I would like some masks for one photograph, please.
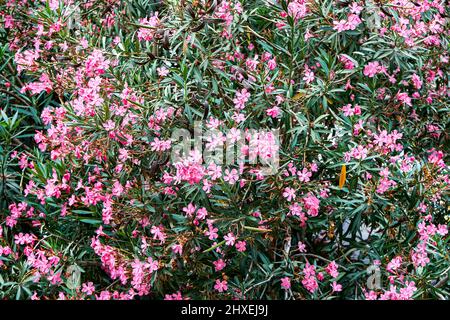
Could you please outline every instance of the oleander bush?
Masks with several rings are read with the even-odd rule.
[[[0,0],[0,299],[448,299],[450,294],[449,217],[450,201],[450,130],[449,27],[450,7],[445,0],[247,0],[85,0]],[[239,140],[236,161],[205,161],[205,151],[228,147]],[[179,150],[176,133],[189,134],[189,150]],[[197,134],[199,122],[204,130]]]

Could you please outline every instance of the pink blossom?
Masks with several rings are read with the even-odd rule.
[[[272,59],[270,59],[267,63],[267,67],[268,65],[269,70],[274,70],[276,68],[277,64],[275,58]]]
[[[180,254],[181,256],[183,249],[183,248],[181,244],[174,244],[174,246],[173,244],[171,248],[173,252],[173,253],[178,254]]]
[[[159,138],[155,137],[153,142],[151,142],[151,150],[154,151],[160,152],[168,150],[171,148],[171,140],[160,140]]]
[[[398,100],[404,104],[409,105],[407,106],[412,106],[411,99],[408,95],[408,93],[404,92],[398,92],[396,96],[397,100]]]
[[[164,66],[162,67],[157,68],[157,70],[158,76],[163,77],[167,76],[169,74],[169,70],[165,67]]]
[[[291,284],[290,279],[289,277],[283,277],[285,278],[281,278],[281,287],[286,290],[287,290],[291,288]]]
[[[320,201],[316,196],[311,193],[307,193],[309,194],[305,197],[303,199],[304,206],[307,211],[308,215],[312,216],[313,217],[317,216],[318,214],[319,209]]]
[[[375,76],[376,74],[380,72],[381,68],[379,62],[377,61],[373,61],[375,62],[370,62],[364,67],[363,74],[371,78]]]
[[[93,284],[93,282],[82,283],[82,290],[80,290],[88,295],[90,295],[94,294],[95,290],[95,288]]]
[[[227,169],[226,168],[224,178],[223,176],[224,181],[228,182],[230,184],[235,184],[239,177],[238,173],[236,169],[232,169],[232,170]]]
[[[400,267],[402,262],[402,258],[399,256],[397,256],[389,262],[386,268],[386,270],[390,272],[394,272],[396,270]]]
[[[235,245],[236,249],[240,252],[245,252],[246,250],[246,241],[238,241]]]
[[[250,93],[245,88],[240,91],[237,91],[236,94],[235,98],[233,100],[236,109],[240,110],[245,108],[245,105],[247,101],[248,101],[250,97]]]
[[[219,260],[213,262],[215,269],[215,271],[220,271],[225,268],[226,264],[223,259],[219,259]]]
[[[314,72],[310,71],[311,70],[307,70],[306,72],[305,70],[305,74],[303,78],[302,79],[308,84],[314,81],[314,76],[315,78]]]
[[[233,233],[229,232],[228,234],[224,236],[224,238],[226,241],[226,245],[231,246],[233,246],[235,244],[236,238]]]
[[[417,90],[421,89],[422,85],[422,82],[420,78],[417,74],[414,73],[412,76],[412,81],[414,86]]]
[[[300,253],[305,253],[306,251],[306,246],[303,242],[299,241],[298,244],[298,249]]]
[[[200,220],[204,220],[208,216],[208,212],[207,212],[206,208],[202,208],[198,209],[196,216],[196,219]]]
[[[160,25],[160,21],[158,17],[158,12],[156,12],[153,16],[145,18],[139,20],[139,24],[143,26],[139,28],[137,36],[139,40],[150,41],[153,39],[155,34],[157,30]]]
[[[166,294],[164,298],[164,300],[184,300],[184,299],[180,291],[176,292],[178,293],[168,294]]]
[[[103,126],[107,131],[111,131],[115,129],[115,122],[111,120],[106,121],[103,125]]]
[[[24,233],[26,234],[20,233],[14,236],[15,242],[16,244],[21,245],[28,244],[32,244],[36,241],[36,237],[34,235],[26,233]]]
[[[296,21],[306,16],[308,10],[305,2],[300,0],[294,0],[289,2],[288,7],[288,14]]]
[[[227,282],[226,280],[220,281],[218,278],[215,283],[214,288],[215,289],[219,292],[221,293],[228,290]]]
[[[333,281],[332,285],[331,283],[332,291],[334,292],[338,292],[342,291],[342,285],[339,284],[335,281]]]
[[[279,107],[275,106],[266,110],[267,115],[268,115],[273,118],[274,118],[278,117],[281,113],[281,111]]]
[[[304,275],[304,279],[302,280],[302,284],[309,292],[313,293],[318,289],[318,285],[315,274],[316,276],[315,268],[314,266],[307,263],[303,270]]]
[[[339,272],[336,270],[338,270],[338,266],[333,260],[326,268],[325,270],[331,277],[336,278],[339,276]]]
[[[291,188],[287,187],[284,189],[283,196],[288,200],[286,201],[291,201],[295,199],[296,197],[295,190]]]

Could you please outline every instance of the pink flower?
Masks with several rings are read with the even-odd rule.
[[[153,236],[153,239],[160,240],[161,244],[165,242],[167,235],[162,231],[163,229],[162,227],[156,226],[152,226],[150,232]]]
[[[345,116],[351,116],[355,113],[353,113],[352,105],[350,104],[348,104],[344,106],[341,109],[343,112]]]
[[[313,217],[317,216],[318,214],[320,203],[319,199],[314,195],[312,193],[308,193],[308,195],[304,198],[303,199],[304,206],[307,211],[307,214]]]
[[[291,201],[295,199],[296,197],[295,190],[291,188],[287,187],[286,187],[282,195],[288,200],[286,201]]]
[[[200,182],[205,174],[206,174],[205,169],[199,162],[199,161],[191,157],[181,162],[175,163],[175,166],[177,170],[176,175],[176,181],[186,181],[191,184],[196,184]]]
[[[317,275],[317,280],[322,281],[323,281],[324,277],[324,276],[323,272],[319,272]]]
[[[111,193],[113,196],[117,196],[117,197],[122,195],[124,191],[124,187],[121,185],[119,181],[115,181],[115,184],[114,182],[113,187]]]
[[[139,24],[143,26],[139,28],[137,36],[139,40],[150,41],[153,39],[155,34],[157,30],[160,25],[160,21],[158,17],[158,13],[157,11],[154,15],[149,18],[144,18],[139,20]]]
[[[399,256],[397,256],[389,262],[386,268],[386,270],[392,273],[400,267],[402,262],[402,258]]]
[[[356,28],[362,21],[359,17],[358,15],[354,14],[350,14],[348,17],[348,19],[346,27],[347,30],[355,30]]]
[[[240,91],[237,91],[236,94],[235,98],[233,100],[236,109],[240,110],[245,108],[245,103],[249,100],[250,96],[250,94],[245,88]]]
[[[28,89],[29,92],[30,90],[32,95],[38,94],[42,92],[43,91],[47,91],[45,92],[50,93],[53,88],[53,84],[50,80],[47,74],[43,73],[45,74],[42,74],[38,81],[29,83],[23,87],[22,87],[20,91],[21,93],[25,93]]]
[[[337,271],[338,269],[338,265],[333,261],[327,266],[325,270],[331,277],[336,278],[339,276],[339,272]]]
[[[63,292],[59,292],[58,297],[57,301],[58,300],[66,300],[66,298]]]
[[[279,107],[275,106],[266,110],[267,115],[268,115],[273,118],[274,118],[278,117],[281,113],[281,111]]]
[[[115,129],[115,122],[111,120],[109,120],[103,124],[103,126],[107,131],[111,131]]]
[[[307,70],[306,72],[305,70],[305,74],[303,78],[302,79],[308,84],[314,81],[314,72],[310,71],[311,70]]]
[[[288,14],[296,21],[306,16],[308,10],[305,2],[301,0],[293,0],[295,1],[290,1],[288,5]]]
[[[183,249],[183,248],[181,244],[174,244],[174,246],[173,244],[171,248],[173,252],[173,253],[178,254],[180,254],[181,256]]]
[[[169,74],[169,70],[165,67],[164,66],[162,67],[157,68],[157,70],[158,76],[163,77],[167,76]]]
[[[303,242],[299,241],[298,244],[298,249],[300,253],[305,253],[306,251],[306,246]]]
[[[394,181],[387,178],[387,175],[386,176],[382,176],[380,180],[379,181],[376,192],[380,194],[381,194],[385,193],[388,189],[397,185],[398,184]],[[383,173],[383,171],[381,171],[380,174],[381,176]],[[387,170],[387,168],[383,169],[386,170]],[[390,173],[386,173],[388,174]]]
[[[207,143],[206,144],[206,148],[208,151],[217,152],[217,150],[221,150],[223,148],[223,144],[226,140],[228,144],[229,143],[233,143],[239,139],[240,137],[240,133],[233,130],[234,129],[233,127],[231,132],[225,137],[222,132],[213,132],[209,134],[206,138]],[[213,162],[211,164],[215,165]]]
[[[312,175],[312,171],[311,173],[307,168],[303,168],[303,170],[302,171],[298,171],[297,174],[299,181],[304,182],[309,182]]]
[[[168,150],[171,148],[171,140],[160,140],[159,138],[155,137],[153,142],[151,142],[151,150],[154,151],[160,152]]]
[[[168,294],[166,294],[164,300],[184,300],[182,295],[180,291],[176,292],[178,293]]]
[[[200,220],[204,220],[208,215],[208,213],[206,209],[207,208],[201,208],[197,211],[196,218],[196,219]]]
[[[232,143],[236,142],[237,141],[241,138],[241,132],[240,130],[233,127],[233,129],[232,127],[227,135],[227,139]]]
[[[342,291],[342,285],[339,284],[335,281],[333,281],[332,285],[331,283],[332,291],[334,292],[338,292]]]
[[[366,300],[377,300],[378,297],[376,292],[375,292],[371,290],[372,291],[366,292],[364,293]]]
[[[408,95],[408,93],[404,92],[398,92],[396,96],[397,100],[398,100],[404,104],[409,105],[407,106],[412,106],[411,99]]]
[[[334,27],[332,28],[338,32],[338,33],[349,30],[355,30],[356,28],[362,21],[357,14],[349,14],[347,18],[348,20],[333,21]]]
[[[353,2],[350,7],[350,12],[357,15],[363,10],[363,6],[362,8],[358,3],[354,2]]]
[[[446,225],[439,224],[437,231],[438,234],[442,236],[443,236],[447,235],[448,231],[448,226]]]
[[[251,59],[249,57],[246,61],[246,65],[248,70],[251,71],[255,71],[258,65],[258,55],[255,55],[254,59]]]
[[[344,64],[344,68],[348,70],[351,70],[355,68],[355,66],[352,60],[351,60],[344,55],[340,55],[338,60]]]
[[[227,170],[226,168],[224,178],[222,178],[230,184],[235,184],[239,177],[238,173],[236,169],[232,169],[231,172],[228,168]]]
[[[276,68],[277,64],[275,60],[275,58],[272,59],[267,62],[267,63],[269,70],[274,70]]]
[[[210,240],[213,240],[218,238],[218,233],[217,235],[218,230],[217,228],[213,226],[213,221],[211,220],[207,220],[208,228],[208,230],[204,232],[207,237],[208,235]]]
[[[3,18],[5,18],[4,28],[7,29],[13,28],[14,26],[14,19],[11,15],[7,15]]]
[[[236,248],[239,252],[243,252],[246,251],[246,242],[244,241],[238,241],[235,246]]]
[[[219,292],[221,293],[225,291],[227,291],[228,287],[227,285],[227,281],[226,280],[220,281],[218,278],[215,283],[214,288],[215,289]]]
[[[226,241],[226,245],[231,246],[233,246],[235,243],[236,238],[233,233],[229,232],[231,233],[228,233],[228,234],[224,236],[224,238]]]
[[[417,90],[421,89],[422,85],[422,82],[420,78],[417,74],[414,73],[412,76],[412,81],[414,86]]]
[[[196,210],[196,206],[191,203],[189,203],[188,206],[183,208],[182,211],[185,212],[186,216],[191,217],[192,217]]]
[[[281,287],[286,290],[290,289],[291,287],[291,282],[289,277],[283,277],[285,278],[281,278]]]
[[[20,233],[19,234],[14,236],[15,242],[16,244],[21,245],[28,244],[32,244],[36,241],[36,237],[33,235],[26,233],[27,234]]]
[[[305,275],[304,279],[302,281],[303,286],[309,291],[313,294],[318,288],[318,284],[315,276],[316,274],[315,270],[315,266],[308,263],[306,263],[308,264],[304,267],[303,272]]]
[[[158,261],[154,260],[150,257],[148,258],[147,259],[147,263],[144,264],[144,267],[148,269],[148,272],[153,273],[153,272],[158,270],[159,269],[159,265]]]
[[[362,146],[363,145],[357,145],[359,146],[355,147],[351,150],[349,155],[355,159],[362,160],[366,159],[368,154],[368,149]]]
[[[381,69],[378,61],[373,61],[375,62],[370,62],[364,67],[363,74],[371,78],[375,76],[376,74],[380,72]]]
[[[86,293],[87,295],[91,295],[95,292],[95,288],[93,284],[93,282],[82,283],[82,292]]]
[[[219,260],[213,262],[213,263],[215,267],[215,271],[220,271],[225,268],[226,264],[223,259],[219,259]]]
[[[337,31],[339,33],[347,30],[347,21],[345,20],[341,20],[337,21],[333,21],[333,25],[334,25],[333,29]]]

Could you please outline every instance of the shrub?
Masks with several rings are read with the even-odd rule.
[[[55,1],[8,1],[1,5],[1,110],[0,297],[12,299],[211,299],[445,299],[449,297],[448,213],[449,205],[449,55],[448,6],[442,1],[345,2],[325,0],[259,1]],[[206,162],[208,152],[237,144],[237,158],[218,157]],[[179,137],[195,146],[181,153]]]

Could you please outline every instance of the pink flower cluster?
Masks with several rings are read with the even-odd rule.
[[[139,40],[144,41],[150,41],[154,39],[155,34],[160,26],[160,21],[158,17],[158,12],[155,13],[155,14],[150,17],[143,18],[139,20],[139,25],[141,26],[138,31],[137,35]]]
[[[333,25],[335,26],[332,28],[338,32],[341,32],[351,30],[355,30],[357,27],[362,21],[358,15],[356,14],[349,14],[346,20],[333,21]]]

